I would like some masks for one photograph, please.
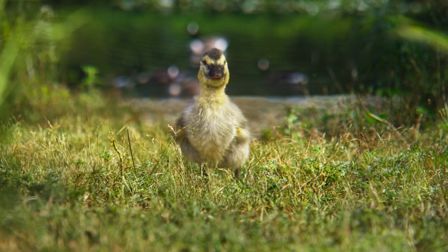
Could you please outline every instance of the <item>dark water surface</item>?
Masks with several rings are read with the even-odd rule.
[[[233,95],[252,95],[291,96],[311,94],[333,94],[350,92],[357,84],[374,82],[377,71],[381,71],[383,49],[389,45],[385,38],[377,37],[375,18],[369,17],[345,17],[341,15],[326,16],[274,15],[200,14],[194,15],[172,13],[160,14],[153,14],[146,12],[124,12],[116,10],[92,9],[87,12],[88,22],[75,33],[69,49],[62,60],[68,82],[77,82],[84,78],[83,67],[92,66],[99,71],[98,82],[117,87],[137,96],[164,96],[191,95],[197,91],[195,79],[197,68],[197,57],[205,48],[218,45],[226,49],[231,75],[231,83],[228,88],[228,92]]]

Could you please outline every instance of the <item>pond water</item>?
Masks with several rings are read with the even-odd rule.
[[[76,31],[69,47],[61,60],[67,83],[76,83],[84,78],[83,68],[90,66],[98,71],[97,81],[109,87],[115,87],[129,94],[140,96],[188,96],[197,92],[196,76],[198,57],[206,48],[215,47],[225,49],[229,64],[231,79],[228,91],[231,95],[251,95],[292,96],[312,94],[332,94],[349,92],[360,83],[373,82],[375,73],[371,67],[380,64],[381,54],[375,53],[386,44],[384,38],[377,37],[379,32],[371,29],[378,26],[374,19],[367,17],[322,16],[274,15],[200,14],[192,15],[172,13],[125,12],[116,10],[93,9],[86,12],[88,17],[84,26]]]

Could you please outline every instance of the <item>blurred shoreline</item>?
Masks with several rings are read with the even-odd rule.
[[[255,137],[259,135],[264,130],[279,127],[284,121],[289,109],[296,107],[305,109],[308,108],[325,109],[330,113],[336,113],[338,110],[359,99],[353,95],[329,95],[327,96],[298,96],[285,98],[281,97],[242,96],[230,96],[231,100],[238,105],[248,119],[252,132]],[[125,100],[125,102],[143,115],[143,119],[147,124],[152,124],[164,121],[169,124],[173,124],[177,118],[188,105],[193,102],[193,98],[133,98]],[[366,97],[361,99],[366,103],[378,102],[380,98],[374,97]]]

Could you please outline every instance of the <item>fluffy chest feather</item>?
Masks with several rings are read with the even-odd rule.
[[[191,143],[201,155],[205,159],[216,161],[220,161],[220,160],[236,134],[236,124],[231,111],[230,111],[224,106],[216,108],[208,107],[202,107],[198,106],[192,111],[187,128],[189,139]]]

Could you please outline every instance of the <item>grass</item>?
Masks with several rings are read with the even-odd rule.
[[[209,176],[202,176],[199,167],[183,160],[165,122],[147,124],[137,112],[127,105],[115,105],[94,94],[80,94],[71,99],[64,93],[47,98],[35,97],[31,115],[18,116],[2,126],[7,132],[0,147],[0,251],[72,250],[131,251],[137,250],[156,251],[268,251],[278,250],[309,251],[448,251],[448,221],[447,210],[448,122],[437,122],[415,132],[412,128],[398,128],[380,122],[354,130],[354,125],[362,123],[362,119],[344,114],[331,116],[332,124],[328,123],[328,115],[297,109],[290,113],[282,127],[268,131],[252,143],[252,155],[240,178],[235,180],[231,172],[221,169],[207,171]],[[326,136],[323,131],[331,129],[334,134]]]

